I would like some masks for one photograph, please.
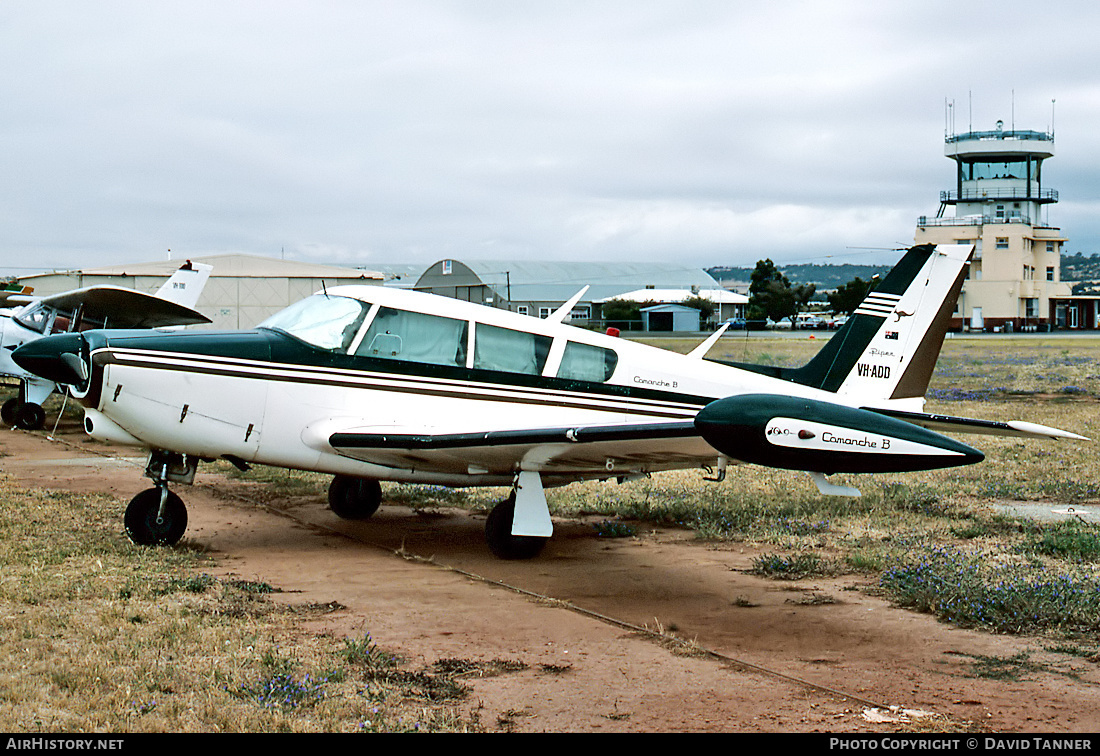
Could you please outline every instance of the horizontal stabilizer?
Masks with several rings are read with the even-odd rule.
[[[943,415],[881,409],[866,407],[867,410],[915,424],[934,431],[1035,438],[1090,440],[1086,437],[1064,430],[1024,421],[992,421]]]

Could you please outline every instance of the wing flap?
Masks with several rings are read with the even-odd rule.
[[[477,470],[495,474],[509,474],[518,468],[570,475],[613,475],[688,466],[714,464],[718,453],[701,438],[691,420],[650,423],[494,430],[471,432],[441,432],[428,428],[356,428],[312,433],[315,447],[319,441],[341,455],[386,466],[454,473],[464,473]]]

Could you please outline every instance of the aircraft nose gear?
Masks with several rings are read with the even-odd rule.
[[[39,430],[45,425],[45,410],[39,405],[32,402],[24,402],[18,399],[13,398],[6,401],[0,409],[0,418],[7,425],[25,430]]]
[[[187,527],[187,515],[186,508],[180,497],[168,489],[168,481],[192,484],[197,467],[197,459],[185,455],[155,452],[151,455],[145,474],[154,481],[155,486],[140,493],[131,500],[124,515],[124,527],[129,538],[137,545],[173,545],[181,539]]]
[[[169,490],[166,485],[143,491],[132,499],[125,512],[124,525],[127,535],[136,545],[173,545],[181,539],[187,525],[187,515],[186,508],[179,496]]]

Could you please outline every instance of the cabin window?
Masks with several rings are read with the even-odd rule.
[[[574,342],[567,342],[557,376],[561,378],[597,382],[605,382],[611,377],[617,364],[617,354],[612,350],[600,347]]]
[[[476,324],[473,368],[525,374],[540,375],[546,362],[552,339],[549,337],[482,324]]]
[[[468,321],[382,307],[371,323],[357,351],[357,355],[429,364],[466,367]]]
[[[360,328],[369,309],[368,305],[358,300],[340,296],[314,295],[298,302],[279,312],[262,322],[259,326],[283,331],[312,345],[325,349],[346,352],[349,348]]]

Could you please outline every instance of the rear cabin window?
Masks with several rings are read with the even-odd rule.
[[[378,311],[356,351],[356,355],[428,364],[465,367],[466,363],[468,325],[467,321],[384,307]]]
[[[476,324],[473,368],[524,374],[541,375],[548,356],[552,339],[549,337],[482,324]]]
[[[558,370],[558,378],[596,382],[605,382],[611,377],[617,364],[617,354],[612,350],[600,347],[574,342],[567,342],[561,364]]]

